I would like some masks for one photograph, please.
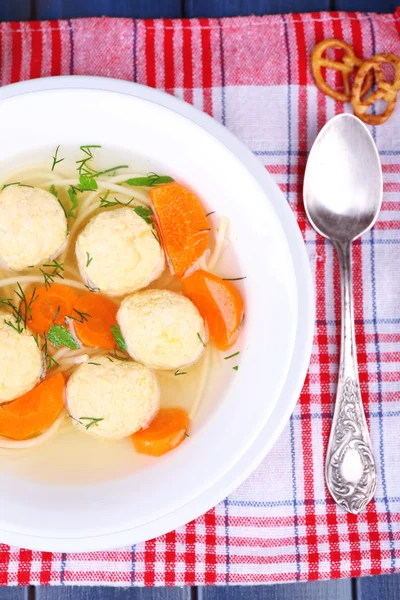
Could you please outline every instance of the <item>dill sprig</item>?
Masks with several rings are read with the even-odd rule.
[[[200,341],[205,348],[205,344],[199,332],[197,332],[197,336]]]
[[[173,182],[175,180],[169,176],[161,176],[153,172],[149,172],[146,177],[138,177],[129,179],[124,183],[137,187],[153,187],[157,185]]]
[[[104,418],[81,417],[77,419],[70,414],[68,412],[67,416],[77,423],[78,423],[83,426],[85,426],[86,431],[87,430],[92,426],[94,425],[98,426],[98,423],[104,420]],[[81,421],[90,421],[86,424]]]
[[[127,202],[123,202],[114,197],[114,200],[108,200],[109,190],[107,190],[106,194],[102,197],[100,197],[100,207],[102,208],[106,208],[118,205],[126,207],[130,205],[134,200],[134,198],[132,198]]]
[[[68,195],[70,199],[71,203],[70,209],[69,210],[67,214],[67,217],[76,218],[76,209],[77,209],[79,205],[79,201],[77,195],[77,191],[81,191],[80,189],[75,187],[71,185],[68,190]]]
[[[2,187],[2,191],[3,190],[8,187],[10,186],[17,185],[19,186],[20,184],[20,182],[11,182],[6,184],[5,183]]]
[[[188,373],[186,372],[180,371],[180,369],[177,369],[174,374],[176,376],[182,375],[186,375]]]
[[[128,165],[119,165],[100,171],[95,170],[89,163],[94,159],[94,155],[92,151],[93,148],[101,148],[101,145],[87,145],[85,146],[80,146],[81,151],[85,154],[84,158],[77,161],[76,162],[78,166],[77,168],[79,175],[88,178],[80,180],[80,184],[84,185],[85,189],[82,189],[82,185],[80,185],[80,191],[87,191],[87,189],[97,189],[97,184],[93,179],[105,174],[111,173],[124,168],[128,168]],[[92,187],[87,188],[87,184]]]
[[[66,318],[68,318],[78,322],[82,324],[90,318],[92,318],[92,317],[89,313],[81,312],[74,308],[73,312],[77,313],[78,317],[76,317],[72,315],[66,315]]]
[[[246,276],[242,276],[244,277],[228,278],[221,278],[225,281],[238,281],[246,279]]]
[[[36,289],[35,287],[29,300],[27,298],[20,284],[18,282],[15,293],[19,299],[19,302],[17,306],[10,298],[0,298],[0,303],[10,308],[13,317],[16,323],[10,320],[3,320],[6,324],[20,334],[27,328],[27,321],[32,318],[32,305],[38,297],[36,294]]]
[[[48,342],[46,333],[44,333],[44,342],[41,349],[44,353],[44,360],[46,364],[47,370],[50,370],[53,366],[57,366],[60,364],[49,354],[48,349]],[[54,322],[56,318],[52,321]]]
[[[66,218],[68,217],[67,213],[64,206],[61,201],[59,197],[58,193],[54,185],[55,184],[51,185],[49,190],[52,195],[54,195],[61,207],[63,211]]]
[[[89,162],[95,158],[92,151],[93,148],[101,148],[101,145],[84,145],[80,146],[80,150],[85,154],[84,158],[75,162],[78,166],[77,168],[79,175],[92,175],[95,171],[90,167]]]
[[[238,351],[228,356],[224,357],[225,360],[227,360],[237,356],[240,354],[240,351]]]
[[[60,146],[59,144],[56,149],[55,153],[53,157],[53,161],[51,169],[53,172],[56,165],[64,160],[64,158],[58,159],[58,153]]]
[[[62,275],[62,271],[64,271],[64,264],[54,260],[52,262],[47,264],[43,264],[42,266],[48,268],[53,268],[53,271],[50,273],[46,271],[45,272],[43,268],[39,268],[44,278],[44,281],[46,289],[49,289],[54,282],[55,278],[58,277],[64,280],[64,276]]]
[[[98,423],[104,420],[104,418],[83,417],[82,417],[80,417],[78,421],[80,422],[80,424],[84,425],[86,430],[87,430],[94,425],[98,426]],[[87,423],[82,423],[82,421],[90,421]]]
[[[89,266],[93,259],[87,251],[86,253],[87,257],[86,266],[87,267]]]

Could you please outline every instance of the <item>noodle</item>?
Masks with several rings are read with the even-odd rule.
[[[193,421],[193,420],[196,415],[203,396],[208,378],[209,365],[210,361],[211,346],[207,345],[204,352],[203,359],[201,367],[201,371],[200,378],[197,384],[197,389],[195,398],[189,413],[189,419]]]
[[[208,262],[208,270],[212,271],[215,267],[217,263],[221,256],[227,237],[228,229],[229,225],[229,221],[226,217],[222,217],[220,223],[218,230],[215,247]]]

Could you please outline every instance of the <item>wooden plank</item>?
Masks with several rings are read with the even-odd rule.
[[[152,588],[123,588],[101,587],[85,587],[64,586],[62,587],[37,587],[35,590],[35,600],[191,600],[192,589],[188,587],[184,588],[172,587],[162,588],[158,587]],[[10,597],[5,600],[14,600]],[[4,599],[0,595],[0,600]],[[19,598],[17,600],[24,600]]]
[[[398,0],[335,0],[335,10],[350,11],[372,12],[385,13],[389,13],[393,12],[399,3]]]
[[[28,587],[0,587],[0,600],[29,600],[29,594],[30,588]]]
[[[171,18],[181,16],[181,0],[35,0],[35,6],[34,19],[51,19],[80,17],[99,16],[103,15],[121,17],[148,18],[166,17]],[[14,0],[5,0],[10,3]]]
[[[283,584],[263,586],[250,586],[204,587],[198,588],[198,600],[352,600],[352,584],[350,579],[340,579],[342,580],[323,581],[319,581],[303,583]],[[378,600],[388,600],[382,597]],[[369,600],[375,599],[374,595]]]
[[[32,18],[32,4],[31,0],[0,0],[0,21],[28,20]]]
[[[394,575],[386,575],[370,577],[360,578],[356,580],[357,600],[400,600],[400,577],[399,573]]]
[[[329,10],[330,5],[329,0],[217,0],[184,0],[184,6],[185,16],[190,17],[223,17],[256,14],[254,15],[277,14],[292,12],[305,12]],[[361,2],[364,0],[353,0],[356,2]]]

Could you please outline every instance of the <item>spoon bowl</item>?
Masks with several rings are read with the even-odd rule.
[[[304,183],[304,202],[307,215],[312,225],[321,235],[334,241],[351,241],[360,236],[373,226],[378,216],[382,200],[382,175],[378,152],[367,127],[356,117],[350,114],[340,114],[329,121],[321,131],[315,141],[309,156]]]

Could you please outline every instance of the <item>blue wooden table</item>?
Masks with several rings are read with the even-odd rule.
[[[120,17],[150,18],[165,17],[219,17],[240,15],[333,10],[393,12],[400,0],[335,0],[0,0],[0,21],[11,20],[33,20],[99,16],[105,15]],[[0,600],[248,600],[400,600],[400,574],[353,580],[347,579],[333,581],[252,587],[168,588],[127,589],[58,587],[54,588],[0,588]]]
[[[23,20],[68,18],[106,15],[111,16],[145,18],[170,17],[218,17],[254,14],[260,15],[276,13],[333,10],[393,12],[400,0],[221,0],[0,0],[0,20]]]

